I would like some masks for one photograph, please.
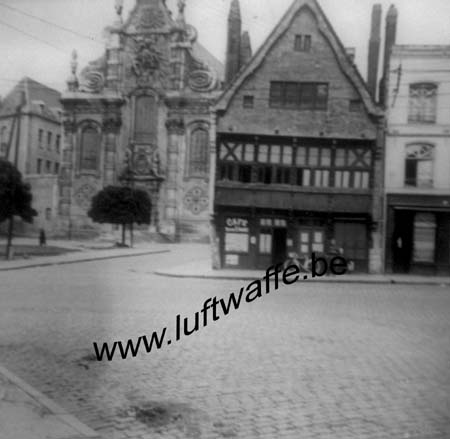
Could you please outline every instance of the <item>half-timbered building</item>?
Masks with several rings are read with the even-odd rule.
[[[345,49],[316,0],[295,0],[292,5],[251,60],[244,64],[227,86],[216,106],[216,148],[212,153],[214,196],[215,267],[263,268],[284,261],[290,252],[306,257],[312,253],[326,253],[332,244],[342,248],[345,257],[354,261],[356,270],[378,272],[381,268],[382,126],[382,112],[376,105],[354,63],[354,51]],[[239,58],[228,53],[227,64]],[[232,7],[236,10],[239,3],[235,0]]]

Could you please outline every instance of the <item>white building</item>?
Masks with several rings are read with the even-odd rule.
[[[450,274],[450,72],[450,46],[396,45],[392,49],[389,67],[386,113],[387,118],[385,174],[385,225],[385,267],[387,272],[395,272],[446,275]]]

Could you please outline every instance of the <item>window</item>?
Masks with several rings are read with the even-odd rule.
[[[275,81],[270,83],[270,106],[274,108],[287,108],[307,110],[327,110],[328,94],[328,84],[324,83],[304,82],[305,83],[289,82],[277,82]]]
[[[155,96],[150,95],[136,96],[135,108],[134,133],[135,141],[140,142],[156,144],[157,138],[158,110]]]
[[[38,144],[39,148],[42,148],[43,146],[43,130],[41,129],[39,129],[38,134]]]
[[[57,153],[60,153],[61,136],[60,135],[56,135],[55,148]]]
[[[259,238],[259,253],[262,254],[271,254],[272,250],[272,235],[268,233],[260,233]]]
[[[412,123],[435,123],[436,121],[437,88],[436,84],[422,83],[412,84],[411,83],[409,91],[409,110],[408,121]]]
[[[94,126],[89,126],[84,128],[81,135],[81,141],[80,164],[80,170],[89,171],[97,171],[98,167],[99,155],[99,151],[101,142],[101,138],[100,134]]]
[[[254,96],[250,95],[247,95],[243,97],[243,107],[246,108],[253,108],[254,106]]]
[[[37,159],[36,173],[39,174],[43,173],[42,172],[42,159]]]
[[[349,111],[352,112],[361,112],[363,108],[362,103],[363,102],[359,99],[353,99],[349,101]]]
[[[47,160],[46,163],[45,169],[45,173],[50,174],[51,172],[51,161]]]
[[[334,172],[334,187],[339,188],[369,189],[370,184],[371,153],[370,149],[358,147],[348,148],[338,147],[335,151],[334,165],[336,169]]]
[[[47,134],[47,149],[51,149],[52,138],[52,134],[53,133],[49,132]]]
[[[435,262],[436,227],[436,218],[434,214],[426,213],[416,213],[414,221],[414,241],[413,262],[431,263]]]
[[[55,175],[58,175],[59,174],[59,170],[60,166],[59,163],[55,162],[54,167],[54,171]]]
[[[407,146],[406,152],[405,173],[405,186],[426,187],[433,187],[433,146],[426,144],[413,144]]]
[[[296,152],[296,164],[297,166],[295,183],[299,186],[329,187],[330,183],[331,148],[311,146],[298,146]]]
[[[311,48],[311,35],[310,35],[299,34],[295,36],[294,46],[294,50],[297,51],[302,51],[309,52]]]
[[[197,128],[192,131],[190,139],[189,162],[188,168],[190,176],[196,176],[203,177],[207,174],[208,168],[208,156],[209,134],[207,130],[203,128]]]

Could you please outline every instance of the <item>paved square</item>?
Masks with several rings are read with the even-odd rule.
[[[106,438],[303,438],[361,439],[369,438],[450,439],[450,288],[437,286],[355,285],[305,282],[281,289],[249,304],[245,303],[236,311],[190,336],[149,354],[143,353],[134,358],[104,362],[93,361],[93,342],[135,339],[166,327],[169,335],[174,336],[176,314],[192,319],[208,297],[227,298],[230,291],[238,291],[247,282],[177,279],[154,276],[152,270],[208,256],[208,248],[201,246],[179,246],[170,254],[149,256],[0,273],[0,363],[53,399]]]

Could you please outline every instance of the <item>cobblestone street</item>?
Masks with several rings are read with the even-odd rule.
[[[357,285],[304,282],[280,289],[240,308],[192,335],[156,351],[125,360],[117,358],[110,362],[96,362],[92,342],[135,339],[166,327],[169,335],[174,335],[176,314],[192,318],[208,297],[227,298],[229,293],[237,291],[248,282],[165,278],[152,274],[152,270],[208,257],[207,246],[176,246],[171,253],[0,273],[0,363],[64,407],[75,416],[108,439],[238,438],[403,439],[450,439],[450,288],[435,286]]]

